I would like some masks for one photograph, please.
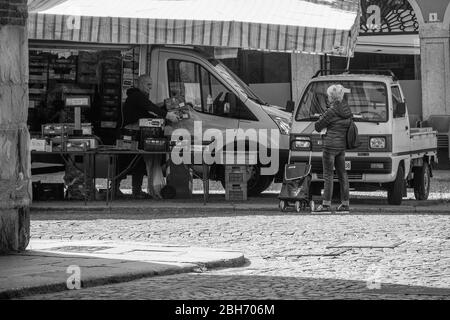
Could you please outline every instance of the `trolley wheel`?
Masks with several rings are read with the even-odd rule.
[[[280,200],[279,205],[280,210],[283,212],[285,212],[288,206],[286,201],[284,200]]]
[[[300,201],[296,201],[295,204],[295,209],[297,213],[300,213],[302,209],[302,203]]]

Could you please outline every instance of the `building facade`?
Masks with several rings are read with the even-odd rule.
[[[356,48],[356,52],[350,66],[354,68],[391,68],[402,82],[402,86],[405,90],[408,106],[412,113],[423,119],[427,119],[431,115],[450,115],[450,0],[361,0],[361,27]],[[328,58],[326,62],[320,56],[308,56],[300,54],[291,54],[292,65],[292,99],[298,103],[303,87],[316,70],[324,67],[343,67],[342,59]]]
[[[361,0],[361,8],[360,31],[354,56],[351,60],[350,67],[356,69],[391,69],[400,81],[406,97],[410,113],[414,119],[426,119],[431,115],[450,115],[450,4],[450,0]],[[237,58],[223,61],[259,95],[268,102],[283,107],[288,99],[298,103],[304,86],[317,70],[327,68],[341,69],[346,67],[346,59],[328,56],[293,53],[270,53],[246,50],[239,50]]]

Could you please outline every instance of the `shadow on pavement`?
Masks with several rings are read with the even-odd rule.
[[[450,299],[450,289],[383,283],[370,282],[340,279],[270,276],[238,275],[240,276],[203,273],[204,274],[185,274],[143,279],[126,283],[84,289],[75,291],[30,297],[26,299],[142,299],[166,299],[170,300],[185,299],[225,300],[234,299],[240,300],[249,299],[382,299]]]
[[[21,254],[6,255],[0,256],[0,299],[8,299],[50,292],[69,291],[67,284],[75,286],[77,279],[81,280],[81,287],[89,287],[134,280],[157,275],[166,275],[184,272],[191,272],[196,268],[191,264],[178,265],[147,261],[143,262],[123,259],[117,259],[99,258],[91,256],[60,254],[42,251],[28,250]],[[99,250],[103,248],[92,246],[92,250]]]

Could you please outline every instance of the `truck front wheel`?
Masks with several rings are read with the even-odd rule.
[[[427,200],[429,195],[430,185],[430,168],[427,162],[424,162],[422,167],[418,167],[414,168],[414,181],[413,179],[414,192],[415,198],[418,200]]]
[[[396,179],[391,183],[389,184],[387,192],[388,192],[388,204],[393,205],[400,205],[402,201],[405,181],[404,176],[404,170],[402,166],[399,166],[397,173]]]

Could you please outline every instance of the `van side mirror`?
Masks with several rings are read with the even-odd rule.
[[[397,104],[395,112],[394,117],[401,117],[405,115],[406,111],[406,103],[404,102],[402,102]]]
[[[236,115],[237,111],[237,98],[235,94],[231,92],[227,92],[229,93],[226,93],[224,111],[224,113],[232,115]]]
[[[286,112],[292,113],[294,110],[295,105],[294,101],[290,100],[289,99],[286,103]]]

